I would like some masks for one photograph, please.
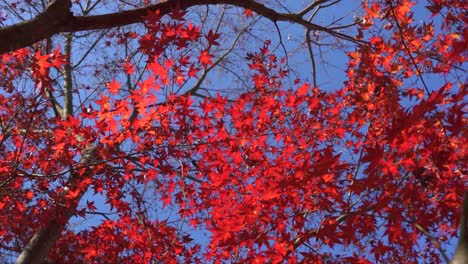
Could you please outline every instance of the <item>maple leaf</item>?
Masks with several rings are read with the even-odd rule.
[[[309,84],[305,84],[301,85],[299,88],[298,86],[297,92],[299,96],[306,95],[308,93],[310,86]]]
[[[65,54],[61,54],[61,49],[59,45],[53,52],[54,53],[50,54],[51,61],[51,65],[55,67],[57,69],[62,69],[62,66],[68,63],[67,60],[67,55]]]
[[[93,201],[89,202],[91,201],[87,201],[87,208],[92,211],[93,211],[97,210],[96,206],[95,206]]]
[[[205,50],[201,52],[201,54],[198,59],[201,64],[202,62],[203,67],[206,68],[208,64],[209,65],[211,65],[214,63],[210,60],[215,57],[214,56],[210,54],[208,50]]]
[[[190,22],[186,29],[182,32],[181,37],[190,41],[196,41],[200,36],[200,27],[194,25]]]
[[[252,10],[248,9],[244,9],[244,12],[243,10],[245,17],[249,18],[252,17],[253,17],[254,14]]]
[[[110,82],[106,83],[106,84],[109,89],[109,90],[112,94],[116,94],[118,93],[121,86],[121,84],[114,79],[113,78],[112,82],[108,83]]]
[[[167,77],[167,68],[155,61],[156,62],[153,62],[148,65],[148,69],[150,69],[153,73],[156,76],[162,79],[166,79]]]
[[[197,68],[192,64],[191,64],[187,72],[187,75],[190,77],[195,77],[193,78],[197,77],[197,74],[200,70],[201,69]]]
[[[396,8],[396,15],[397,19],[405,20],[407,16],[406,15],[406,14],[411,13],[411,7],[415,4],[409,1],[402,1]]]
[[[125,72],[125,73],[130,75],[134,73],[135,72],[135,68],[133,64],[128,60],[126,60],[126,62],[122,64],[122,67]]]
[[[18,201],[16,201],[16,208],[21,212],[25,212],[23,211],[27,210],[26,204],[22,202]]]
[[[216,33],[214,33],[211,29],[208,34],[205,36],[208,41],[208,45],[211,46],[213,45],[218,46],[220,45],[217,41],[218,38],[219,40],[220,34]]]
[[[46,54],[42,55],[40,51],[37,51],[34,57],[36,60],[36,61],[38,68],[39,76],[43,77],[46,76],[47,72],[47,71],[52,65],[49,61],[50,54]]]

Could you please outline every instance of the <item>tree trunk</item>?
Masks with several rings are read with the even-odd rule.
[[[463,208],[460,223],[460,236],[458,245],[456,250],[455,255],[451,263],[452,264],[467,264],[468,262],[468,236],[467,232],[468,226],[468,191],[467,191],[464,196]]]
[[[59,237],[63,226],[58,223],[54,219],[48,223],[46,227],[40,229],[31,239],[26,247],[25,247],[16,261],[15,264],[43,264],[50,250],[53,246]]]
[[[15,264],[43,264],[49,252],[59,238],[62,230],[68,222],[70,218],[74,215],[79,202],[81,198],[87,190],[87,187],[81,189],[79,194],[72,203],[68,203],[68,206],[61,206],[53,209],[57,210],[58,217],[50,221],[43,227],[38,230],[30,240],[16,260]],[[64,197],[69,191],[77,189],[80,181],[83,177],[92,177],[92,170],[88,168],[83,175],[79,175],[78,173],[72,174],[66,185],[68,190],[63,192],[62,197]],[[82,157],[79,163],[85,166],[95,160],[96,158],[95,146],[91,144],[83,151]]]

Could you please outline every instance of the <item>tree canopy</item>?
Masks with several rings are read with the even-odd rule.
[[[459,0],[433,0],[422,3],[406,0],[346,1],[322,0],[300,1],[208,0],[139,0],[31,1],[4,1],[0,3],[0,173],[0,261],[11,263],[448,263],[459,227],[463,196],[467,187],[468,155],[466,59],[468,43],[467,2]],[[464,215],[459,255],[468,245],[468,235],[464,234],[468,217]]]

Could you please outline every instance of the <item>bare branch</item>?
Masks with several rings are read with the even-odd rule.
[[[320,5],[329,1],[331,0],[315,0],[315,1],[298,13],[298,15],[302,17],[303,16],[309,12],[316,7],[320,6]]]
[[[62,118],[65,119],[73,112],[73,98],[72,71],[71,58],[72,42],[73,34],[69,33],[66,37],[65,47],[65,51],[67,62],[64,66],[63,73],[64,78],[63,89],[65,97],[64,100],[64,108],[62,114]]]

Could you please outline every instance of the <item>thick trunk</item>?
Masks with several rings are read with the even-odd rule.
[[[468,191],[467,191],[464,196],[463,208],[460,223],[460,236],[458,245],[456,250],[455,255],[451,263],[452,264],[467,264],[468,262],[468,236],[467,232],[468,228]]]
[[[456,253],[451,263],[454,264],[467,264],[468,262],[468,244],[464,243],[462,244],[460,244],[458,245]]]
[[[87,187],[82,187],[77,197],[75,197],[73,202],[59,201],[64,204],[68,204],[68,206],[55,207],[57,218],[51,220],[43,227],[38,230],[30,240],[16,260],[15,264],[43,264],[51,249],[59,238],[62,231],[71,217],[75,214],[76,208],[82,196],[86,191]],[[84,173],[84,175],[80,175],[76,173],[70,176],[70,178],[66,185],[69,190],[77,190],[81,178],[86,177],[92,177],[92,169],[87,169]],[[95,145],[89,145],[83,152],[80,164],[85,165],[90,163],[96,158]],[[61,197],[65,197],[68,191],[64,191]]]
[[[63,226],[54,220],[53,220],[48,223],[46,227],[40,229],[31,239],[28,244],[23,250],[20,255],[17,259],[15,263],[18,264],[43,264],[50,250],[53,246],[59,237]]]

